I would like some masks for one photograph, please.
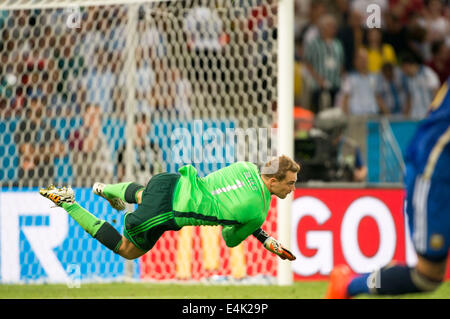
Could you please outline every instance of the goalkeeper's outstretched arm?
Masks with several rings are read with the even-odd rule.
[[[262,224],[258,223],[258,219],[254,219],[249,221],[244,224],[227,226],[223,226],[222,231],[222,236],[228,248],[229,247],[234,247],[238,245],[250,235],[255,228]]]
[[[272,237],[268,235],[265,231],[260,228],[254,232],[253,233],[254,238],[255,237],[263,244],[266,249],[273,253],[277,255],[282,259],[287,259],[291,261],[296,259],[296,258],[290,251],[285,248],[276,240]]]

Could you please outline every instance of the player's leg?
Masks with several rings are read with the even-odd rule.
[[[143,192],[144,190],[142,189],[137,191],[135,197],[136,195],[136,200],[137,204],[141,204],[142,202]]]
[[[430,260],[425,256],[420,256],[419,254],[417,264],[415,268],[420,273],[424,275],[428,278],[433,281],[440,282],[444,279],[447,265],[447,254],[440,260]]]
[[[414,267],[409,267],[406,265],[400,265],[392,263],[374,272],[356,276],[352,276],[348,266],[342,265],[335,268],[332,272],[326,298],[335,299],[341,299],[353,297],[361,294],[384,295],[397,295],[413,293],[428,292],[436,290],[443,281],[445,273],[447,256],[441,257],[443,260],[430,260],[423,256],[418,256],[418,264]]]
[[[140,257],[146,253],[147,251],[140,249],[137,247],[124,236],[122,236],[122,240],[119,248],[117,252],[119,255],[129,260],[132,260]]]
[[[133,204],[134,203],[140,204],[140,201],[138,197],[138,193],[142,194],[142,192],[145,187],[139,184],[133,182],[129,182],[114,184],[104,184],[99,182],[95,182],[93,186],[93,192],[98,195],[108,200],[112,207],[120,211],[125,209],[125,202]]]
[[[387,295],[396,295],[434,291],[439,287],[444,278],[446,267],[448,244],[448,238],[433,239],[433,236],[437,236],[442,230],[441,226],[445,227],[449,224],[441,220],[442,225],[434,226],[434,231],[431,224],[427,228],[427,232],[432,235],[419,234],[417,229],[411,232],[416,239],[421,240],[422,237],[426,240],[425,251],[421,250],[417,240],[414,242],[418,256],[418,261],[415,267],[393,263],[373,272],[356,276],[352,276],[349,268],[345,264],[334,268],[330,276],[330,283],[327,291],[326,298],[335,298],[342,299],[356,296],[360,294]],[[434,249],[439,247],[440,252]],[[427,220],[429,225],[431,220]],[[442,212],[448,212],[447,209]]]
[[[440,155],[431,157],[433,161],[428,161],[424,171],[420,175],[414,174],[414,166],[408,166],[406,180],[407,191],[406,206],[410,231],[418,257],[418,261],[415,267],[404,265],[391,264],[371,273],[361,275],[353,278],[347,266],[340,266],[335,268],[330,277],[330,283],[326,298],[345,298],[362,294],[397,295],[402,294],[433,291],[438,288],[445,275],[447,256],[450,245],[450,217],[448,213],[450,209],[450,203],[447,198],[446,190],[450,188],[450,179],[448,165],[450,161],[450,143],[443,150]],[[433,164],[431,168],[428,163]]]
[[[374,272],[353,276],[348,266],[342,265],[334,268],[330,276],[330,283],[325,298],[332,299],[341,299],[350,298],[361,294],[382,295],[397,295],[413,293],[428,292],[436,290],[443,281],[445,273],[447,256],[442,257],[442,260],[430,260],[423,256],[418,256],[418,261],[416,267],[409,267],[406,265],[400,265],[392,263]]]
[[[131,243],[116,230],[112,225],[105,221],[98,218],[82,207],[74,200],[74,191],[70,188],[56,188],[52,186],[48,188],[40,190],[40,194],[54,202],[58,206],[62,207],[85,231],[109,249],[127,259],[133,259],[139,257],[147,252],[138,248]]]
[[[144,251],[152,249],[155,244],[165,231],[170,230],[178,230],[180,229],[174,220],[174,214],[172,210],[172,198],[174,188],[179,178],[178,174],[161,173],[152,177],[144,190],[140,190],[136,186],[136,190],[133,194],[139,204],[136,210],[125,215],[124,228],[124,237],[138,248]]]
[[[450,186],[450,175],[449,171],[450,155],[450,145],[447,140],[442,143],[436,143],[429,155],[425,165],[419,174],[415,174],[414,165],[408,166],[406,178],[407,189],[406,210],[408,217],[410,231],[415,249],[418,256],[418,262],[414,268],[400,265],[385,269],[381,269],[378,274],[373,275],[377,287],[370,292],[381,294],[389,294],[393,295],[420,292],[430,292],[438,288],[444,277],[448,252],[450,245],[450,217],[448,213],[450,209],[447,191]],[[349,290],[351,294],[351,285]]]

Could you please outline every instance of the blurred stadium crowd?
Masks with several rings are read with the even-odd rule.
[[[122,72],[129,67],[124,51],[127,45],[126,10],[119,6],[104,10],[100,6],[81,9],[81,27],[67,32],[66,20],[67,10],[24,10],[0,11],[0,120],[19,118],[16,123],[1,124],[0,132],[14,133],[14,141],[17,146],[17,159],[2,167],[19,166],[18,174],[1,169],[0,180],[4,185],[39,186],[57,176],[75,175],[82,179],[73,185],[88,185],[93,177],[106,181],[124,179],[124,145],[115,145],[118,156],[113,162],[107,139],[99,124],[103,114],[116,114],[119,119],[126,109],[126,94],[129,72]],[[434,93],[450,73],[450,1],[432,0],[295,0],[295,59],[294,82],[295,118],[301,120],[296,126],[296,138],[300,143],[311,126],[309,122],[330,110],[341,110],[331,121],[338,124],[343,115],[370,116],[387,116],[418,120],[423,118]],[[145,12],[140,9],[137,24],[139,49],[135,52],[137,114],[135,118],[137,136],[135,141],[136,157],[135,171],[147,176],[163,170],[161,156],[157,145],[145,139],[149,132],[149,119],[157,115],[169,119],[191,119],[203,114],[201,108],[226,103],[236,106],[244,103],[265,105],[255,111],[242,111],[229,107],[226,111],[210,110],[210,114],[238,114],[243,117],[276,109],[275,95],[271,87],[276,85],[265,80],[264,73],[274,74],[274,40],[277,36],[272,12],[275,1],[255,1],[258,5],[230,28],[245,29],[243,41],[255,43],[252,49],[242,53],[231,45],[234,39],[227,31],[229,27],[211,7],[192,6],[184,17],[178,21],[160,19],[158,25],[149,25]],[[356,144],[347,139],[356,169],[348,180],[364,181],[367,173],[362,154]],[[246,94],[256,87],[259,92],[237,97],[213,94],[221,90],[234,91],[233,78],[249,77],[253,83],[242,88]],[[368,4],[377,4],[381,9],[381,28],[367,28]],[[233,74],[233,57],[240,55],[244,65],[251,63],[260,65],[253,68],[254,73],[245,74],[237,67]],[[62,166],[62,172],[51,163],[69,154],[72,167]],[[55,117],[64,118],[64,137],[48,120]],[[185,47],[194,53],[175,59],[167,58]],[[342,142],[341,138],[343,125],[326,138]],[[15,151],[3,146],[0,153],[5,158]],[[209,93],[210,102],[202,100],[198,90]],[[193,74],[187,72],[183,65],[193,65]],[[227,46],[228,55],[220,55],[220,50]],[[199,21],[208,21],[207,32]],[[158,9],[169,5],[161,2]],[[153,110],[170,110],[162,113]],[[81,114],[83,119],[74,122]]]
[[[151,175],[166,170],[161,152],[161,138],[169,139],[168,124],[154,142],[149,139],[155,121],[177,122],[201,118],[207,120],[237,118],[251,126],[266,126],[249,119],[248,114],[266,114],[275,98],[276,81],[270,89],[268,79],[273,80],[276,46],[275,1],[245,0],[235,13],[227,2],[217,1],[217,9],[210,2],[194,1],[150,2],[141,5],[133,22],[129,22],[128,7],[124,5],[75,7],[54,9],[25,9],[0,11],[0,131],[2,135],[0,180],[3,185],[23,187],[44,185],[52,181],[69,182],[74,186],[87,186],[95,180],[120,181],[125,178],[126,144],[132,142],[136,160],[133,164],[133,175],[143,178],[145,183]],[[129,102],[127,93],[135,91],[135,96],[130,98],[136,102],[134,118],[135,138],[125,140]],[[74,14],[79,16],[68,25],[68,18]],[[230,39],[231,34],[236,37],[233,44]]]
[[[296,151],[299,158],[311,158],[309,171],[323,172],[327,170],[324,165],[316,165],[328,158],[335,158],[331,176],[318,173],[310,177],[322,180],[365,181],[367,177],[367,150],[364,146],[366,135],[365,129],[358,125],[369,119],[394,121],[419,121],[424,117],[435,93],[450,74],[450,12],[449,1],[435,0],[329,0],[296,1],[295,52],[295,103],[298,107],[296,119]],[[315,119],[315,125],[327,134],[311,139],[309,127],[305,125],[305,119]],[[316,149],[328,149],[323,157],[308,154],[307,149],[312,140]],[[343,157],[349,159],[349,165],[337,162]],[[318,126],[317,119],[328,119]],[[378,19],[379,25],[373,28],[374,19]],[[349,133],[350,126],[356,129]],[[397,171],[402,171],[400,162]],[[385,163],[392,160],[384,158]]]
[[[309,2],[307,6],[305,1],[297,1],[297,23],[295,32],[296,56],[296,77],[295,96],[297,103],[308,106],[315,113],[323,109],[336,106],[341,107],[346,114],[355,115],[401,115],[408,118],[419,119],[423,118],[433,95],[450,74],[450,9],[448,1],[436,0],[415,0],[411,1],[391,0],[318,0]],[[380,10],[380,28],[370,28],[372,11],[367,9],[370,4],[376,4]]]

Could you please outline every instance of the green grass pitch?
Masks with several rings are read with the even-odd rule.
[[[312,282],[297,282],[290,286],[220,285],[144,283],[119,283],[97,284],[81,284],[80,288],[70,288],[65,285],[48,284],[44,285],[39,284],[17,285],[0,284],[0,299],[43,299],[47,298],[56,299],[64,298],[73,299],[109,299],[113,298],[128,299],[144,299],[148,298],[155,299],[319,299],[323,297],[327,287],[327,281],[316,281]],[[445,282],[434,293],[405,295],[397,298],[417,298],[450,299],[450,282]],[[360,298],[371,298],[366,295]]]

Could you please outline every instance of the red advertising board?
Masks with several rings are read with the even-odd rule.
[[[300,188],[295,190],[292,209],[291,240],[290,248],[297,258],[292,264],[294,276],[294,280],[326,280],[334,265],[347,264],[356,273],[369,272],[392,261],[413,265],[417,259],[405,225],[403,210],[404,191],[400,189],[322,188]],[[251,236],[243,242],[242,253],[235,254],[235,257],[243,253],[242,262],[232,263],[232,252],[225,244],[219,231],[215,232],[213,237],[208,237],[216,244],[205,243],[201,228],[195,226],[189,234],[178,232],[166,232],[151,251],[140,258],[140,277],[144,279],[164,280],[169,279],[187,279],[200,280],[214,275],[233,276],[233,273],[255,276],[261,275],[276,276],[277,268],[277,257],[265,250],[259,242]],[[270,210],[263,227],[271,235],[278,239],[276,200],[273,196]],[[213,267],[208,267],[205,259],[215,255],[216,261]],[[450,279],[450,269],[447,269],[446,279]],[[187,269],[181,277],[182,269],[187,265]]]
[[[327,279],[333,266],[340,264],[347,264],[356,273],[369,272],[388,263],[392,260],[402,263],[413,265],[417,260],[404,219],[403,208],[404,191],[400,189],[320,189],[307,188],[295,190],[292,212],[292,240],[291,244],[292,252],[297,255],[297,260],[293,262],[294,280],[311,279]],[[447,268],[446,278],[450,279],[450,272]]]

